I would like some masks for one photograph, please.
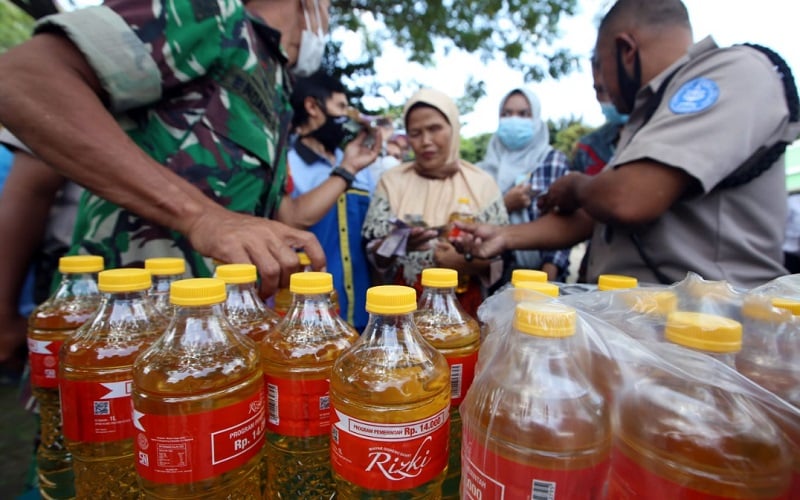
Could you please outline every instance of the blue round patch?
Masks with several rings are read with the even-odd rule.
[[[718,99],[719,95],[719,88],[714,81],[703,77],[698,77],[682,85],[670,100],[669,105],[670,110],[676,114],[689,114],[703,111],[714,105]]]

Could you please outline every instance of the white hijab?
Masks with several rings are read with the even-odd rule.
[[[498,184],[502,193],[513,187],[520,176],[531,172],[543,161],[550,149],[548,127],[541,117],[541,105],[537,96],[530,90],[523,88],[514,89],[504,96],[500,103],[499,114],[502,114],[503,107],[510,94],[517,92],[522,93],[528,100],[532,113],[532,120],[534,124],[534,134],[532,139],[524,148],[514,151],[507,148],[499,139],[496,134],[491,137],[484,160],[477,165],[494,177]]]

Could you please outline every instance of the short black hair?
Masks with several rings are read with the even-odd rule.
[[[298,77],[295,81],[290,99],[290,102],[294,112],[292,123],[293,127],[304,125],[307,121],[309,117],[304,104],[306,98],[311,97],[315,98],[321,107],[325,110],[325,102],[335,93],[339,93],[346,94],[346,90],[342,82],[323,70],[319,70],[314,73],[306,77]]]
[[[598,32],[602,33],[618,21],[627,17],[632,18],[638,25],[653,26],[679,25],[691,29],[691,26],[687,9],[681,0],[617,0],[601,21]]]

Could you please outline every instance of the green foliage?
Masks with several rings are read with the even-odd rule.
[[[410,60],[424,64],[431,63],[436,42],[446,41],[446,46],[476,53],[485,59],[503,56],[511,67],[522,71],[528,80],[541,80],[546,74],[565,75],[575,64],[576,58],[567,51],[547,48],[558,38],[558,22],[562,15],[575,15],[577,0],[393,0],[332,0],[332,25],[360,26],[367,12],[386,26],[383,38],[408,51]]]
[[[32,18],[8,0],[0,0],[0,53],[4,52],[10,48],[24,41],[30,37],[32,32],[34,22]]]
[[[560,120],[556,123],[551,120],[547,122],[550,135],[550,143],[554,148],[563,152],[571,159],[574,152],[574,147],[578,140],[583,136],[594,130],[594,128],[584,124],[581,120],[573,116],[569,118]]]
[[[486,133],[470,138],[461,138],[460,145],[460,155],[463,160],[473,163],[478,163],[485,157],[489,141],[493,134],[491,133]]]

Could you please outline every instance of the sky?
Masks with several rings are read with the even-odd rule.
[[[526,84],[521,73],[510,69],[502,58],[484,65],[476,55],[453,51],[445,57],[440,53],[434,66],[426,68],[414,63],[397,64],[407,58],[402,51],[394,47],[386,46],[375,67],[379,80],[414,79],[423,85],[435,87],[455,98],[463,95],[465,82],[471,76],[486,83],[486,96],[477,103],[472,113],[462,116],[462,136],[469,137],[496,130],[498,117],[499,101],[510,90],[519,86],[526,85],[538,95],[542,104],[542,111],[544,119],[580,118],[587,124],[595,126],[602,124],[603,118],[592,89],[591,68],[588,60],[595,42],[597,21],[607,0],[579,0],[577,16],[561,18],[559,45],[569,47],[574,54],[583,57],[579,69],[557,81],[552,79]],[[758,43],[771,48],[782,55],[800,83],[800,44],[796,33],[800,28],[800,18],[796,14],[796,0],[684,0],[693,26],[695,42],[711,34],[720,46],[744,42]],[[410,94],[409,89],[404,96],[387,90],[386,94],[375,101],[375,107],[383,107],[382,101],[395,105],[402,104]],[[352,50],[360,50],[356,39],[347,39],[343,48],[346,54]]]

